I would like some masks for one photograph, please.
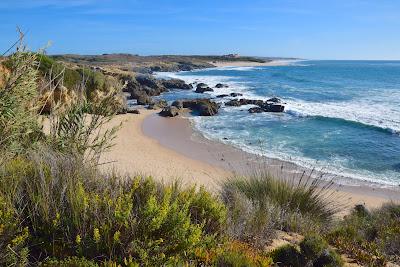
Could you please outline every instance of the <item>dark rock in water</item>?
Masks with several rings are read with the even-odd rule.
[[[129,109],[128,108],[127,113],[134,114],[140,114],[140,111],[137,109],[135,109],[131,110],[133,109]]]
[[[232,99],[234,100],[231,100],[225,103],[226,106],[235,106],[237,107],[241,105],[241,103],[236,99]]]
[[[198,88],[194,91],[197,93],[211,92],[215,91],[211,88],[207,87],[208,88]]]
[[[171,79],[167,80],[162,80],[161,82],[164,87],[168,89],[176,89],[189,90],[193,88],[193,86],[185,83],[185,81],[178,79]]]
[[[218,98],[222,98],[230,96],[227,94],[223,94],[215,96]]]
[[[281,99],[277,98],[278,97],[274,97],[269,99],[265,102],[281,103],[282,102]]]
[[[239,93],[231,93],[230,96],[233,97],[243,96],[243,94]]]
[[[251,108],[248,110],[250,114],[251,113],[260,113],[264,112],[264,109],[260,107],[254,107],[252,108]]]
[[[208,99],[194,99],[190,100],[182,100],[183,106],[185,108],[189,108],[193,111],[198,112],[200,116],[212,116],[218,113],[218,110],[220,106],[215,102]]]
[[[229,86],[225,84],[219,83],[218,84],[217,83],[215,87],[218,88],[228,88]]]
[[[202,87],[200,88],[205,88],[209,87],[207,84],[203,83],[197,83],[197,88]]]
[[[177,107],[178,109],[182,109],[183,108],[183,104],[181,100],[177,100],[173,102],[171,106]]]
[[[224,137],[223,140],[230,140],[226,137]]]
[[[269,105],[264,105],[263,108],[266,112],[283,112],[285,107],[282,105],[276,104],[273,104]]]
[[[177,108],[173,106],[167,106],[169,107],[165,107],[159,114],[162,116],[167,117],[174,117],[178,115],[179,115],[179,111],[178,108]]]
[[[209,92],[215,91],[212,88],[208,87],[209,86],[203,83],[199,83],[196,88],[195,92],[198,93],[203,93],[207,91],[211,91]]]

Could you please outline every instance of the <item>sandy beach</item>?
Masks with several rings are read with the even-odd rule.
[[[216,61],[208,62],[211,64],[217,67],[248,67],[267,66],[284,66],[289,64],[295,61],[296,60],[274,60],[267,62],[263,63],[244,61]]]
[[[184,185],[203,185],[211,191],[217,191],[222,181],[236,174],[245,174],[253,169],[266,166],[271,173],[281,173],[282,161],[272,159],[260,158],[224,144],[207,140],[193,130],[188,119],[184,118],[164,118],[157,115],[157,111],[142,109],[140,115],[130,114],[116,116],[110,125],[117,125],[123,121],[123,125],[115,141],[115,146],[108,152],[103,155],[101,162],[106,163],[102,167],[108,170],[113,169],[123,174],[134,175],[149,175],[166,182],[177,179],[182,181]],[[400,201],[399,190],[393,188],[387,189],[364,185],[352,186],[335,184],[334,189],[337,193],[337,200],[348,207],[358,204],[364,204],[371,208],[376,207],[387,201]],[[299,171],[295,165],[286,163],[284,167],[287,172]]]

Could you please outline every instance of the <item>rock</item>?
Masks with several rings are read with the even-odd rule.
[[[165,107],[159,114],[162,116],[167,117],[174,117],[178,115],[179,115],[179,111],[178,108],[177,108],[173,106],[167,106],[169,107]]]
[[[243,96],[243,94],[239,93],[231,93],[230,96],[233,97]]]
[[[198,112],[200,116],[212,116],[218,113],[219,108],[219,104],[215,102],[208,99],[194,99],[190,100],[183,100],[182,103],[184,108],[189,108],[193,111]]]
[[[140,114],[140,111],[137,109],[135,109],[131,110],[133,109],[129,109],[128,108],[127,113],[134,114]]]
[[[179,109],[182,109],[183,108],[183,104],[181,100],[177,100],[175,101],[170,105],[176,107]]]
[[[168,104],[166,100],[162,99],[159,100],[154,103],[155,107],[164,108],[168,106]]]
[[[162,89],[166,89],[161,87],[163,87],[161,83],[160,85],[160,81],[159,81],[153,77],[149,75],[139,75],[137,76],[136,77],[136,81],[143,86],[145,86],[154,89],[158,90],[162,88]]]
[[[137,96],[137,104],[140,105],[144,105],[151,104],[153,103],[152,99],[148,95],[144,94]]]
[[[242,104],[236,99],[232,99],[234,100],[231,100],[225,103],[225,106],[234,106],[238,107]]]
[[[217,88],[228,88],[229,86],[225,84],[219,83],[214,87]]]
[[[283,112],[285,107],[283,105],[275,104],[271,104],[269,105],[264,105],[263,107],[264,111],[269,112]]]
[[[230,96],[227,94],[223,94],[215,96],[218,98],[222,98]]]
[[[203,93],[207,91],[211,91],[209,92],[215,91],[212,88],[208,87],[209,86],[203,83],[199,83],[196,88],[195,92],[198,93]]]
[[[207,84],[203,83],[197,83],[197,88],[202,87],[206,88],[209,87]]]
[[[278,97],[274,97],[269,99],[265,102],[281,103],[282,102],[281,99],[277,98]]]
[[[254,107],[252,108],[251,108],[248,110],[250,114],[251,113],[260,113],[264,112],[264,109],[260,107]]]
[[[162,80],[162,84],[165,88],[170,89],[176,89],[189,90],[193,88],[193,86],[185,83],[185,81],[178,79],[171,79],[167,80]]]

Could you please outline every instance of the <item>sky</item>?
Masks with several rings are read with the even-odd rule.
[[[66,53],[81,54],[126,53],[145,55],[168,54],[196,54],[201,55],[237,53],[243,55],[289,57],[295,57],[309,59],[367,59],[400,60],[400,0],[212,0],[19,0],[0,0],[0,55],[19,38],[15,28],[19,26],[26,34],[26,42],[32,50],[46,47],[48,54],[62,54]]]

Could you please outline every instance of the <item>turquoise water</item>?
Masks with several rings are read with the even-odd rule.
[[[223,107],[216,117],[193,117],[195,127],[208,138],[223,141],[247,151],[297,163],[303,166],[321,168],[325,171],[348,177],[376,182],[385,185],[400,185],[400,61],[304,61],[293,63],[287,66],[220,68],[178,73],[164,73],[159,75],[180,78],[190,82],[197,81],[204,82],[213,87],[220,82],[229,84],[229,88],[216,89],[209,95],[201,94],[205,97],[213,97],[219,94],[235,92],[243,93],[245,98],[258,99],[265,99],[275,96],[282,98],[287,103],[285,113],[281,114],[264,113],[260,114],[248,114],[247,109],[251,106],[233,107]],[[186,97],[200,97],[192,92],[173,91],[162,96],[170,100]],[[230,99],[217,99],[222,103]]]

